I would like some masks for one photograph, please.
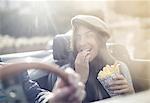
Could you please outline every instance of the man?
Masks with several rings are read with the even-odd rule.
[[[29,96],[34,100],[28,102],[41,103],[79,103],[83,100],[85,96],[84,85],[85,84],[81,83],[79,75],[76,73],[70,68],[66,68],[65,71],[67,75],[68,81],[67,85],[61,78],[58,78],[58,82],[56,83],[55,87],[51,93],[50,91],[41,89],[38,84],[32,81],[28,78],[27,72],[23,72],[21,76],[24,84],[24,89],[28,97]],[[0,69],[5,70],[7,71],[2,71],[0,72],[9,75],[16,73],[14,72],[19,72],[20,68],[21,68],[19,63],[19,65],[14,64],[16,65],[11,67],[9,64],[8,68],[6,65],[4,68],[0,65]],[[6,75],[1,75],[0,77],[3,76],[5,76]],[[14,69],[17,68],[20,67],[19,69]],[[26,67],[26,65],[23,66]],[[11,69],[12,67],[12,71]]]

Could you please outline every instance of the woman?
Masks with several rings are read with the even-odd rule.
[[[102,20],[98,18],[93,16],[83,15],[77,15],[79,16],[75,16],[72,20],[72,28],[73,32],[72,39],[72,45],[73,55],[69,54],[67,60],[69,60],[67,64],[70,62],[71,66],[75,69],[76,72],[80,74],[81,78],[81,81],[85,83],[86,95],[85,99],[82,101],[85,103],[91,102],[104,99],[110,97],[110,96],[101,83],[97,78],[97,76],[100,70],[107,65],[111,65],[115,63],[116,61],[108,52],[106,47],[106,43],[110,36],[109,29],[106,24]],[[108,82],[108,89],[113,92],[120,95],[134,93],[134,91],[131,78],[128,69],[124,63],[120,62],[119,61],[120,66],[120,70],[121,74],[117,75],[111,82]],[[76,91],[81,91],[77,93],[76,92],[72,93],[73,97],[70,101],[69,96],[71,95],[67,96],[67,102],[66,100],[63,102],[68,103],[75,103],[73,102],[79,103],[83,99],[83,95],[81,99],[78,97],[81,95],[75,95],[78,94],[84,94],[84,90],[83,86],[78,85],[74,87],[76,87]],[[52,98],[50,98],[51,93],[47,91],[43,92],[41,91],[37,93],[38,95],[38,102],[40,103],[45,103],[40,101],[51,101]],[[63,94],[59,89],[61,87],[61,83],[58,79],[57,82],[55,86],[56,89],[53,90],[53,93],[58,93],[54,91],[59,90],[59,95]],[[27,90],[33,93],[34,93],[35,90],[41,90],[40,87],[36,87],[29,90]],[[75,77],[70,81],[74,81],[73,85],[77,84],[75,79],[78,79]],[[57,102],[61,102],[62,98],[61,99]],[[53,48],[53,52],[56,52]],[[80,82],[79,79],[78,82]],[[32,87],[34,86],[29,86]],[[76,101],[73,100],[78,100]]]
[[[119,62],[120,66],[120,71],[121,73],[115,77],[112,81],[108,83],[108,89],[114,93],[121,95],[126,94],[134,93],[134,91],[131,78],[128,69],[124,63],[117,61],[111,56],[107,50],[106,45],[106,43],[110,36],[110,29],[108,28],[106,23],[100,19],[96,17],[87,15],[77,15],[79,16],[75,16],[72,20],[72,31],[73,29],[72,44],[73,52],[75,59],[73,64],[72,65],[77,73],[79,73],[81,77],[82,82],[84,82],[86,87],[86,91],[87,95],[84,101],[85,103],[90,102],[91,102],[103,99],[110,97],[110,96],[104,88],[97,78],[98,72],[104,67],[107,65],[112,65],[116,63],[114,62]]]

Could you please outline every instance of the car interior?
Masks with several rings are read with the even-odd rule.
[[[30,93],[33,95],[28,95],[23,87],[29,88],[33,86],[24,86],[22,78],[25,73],[29,75],[25,76],[30,78],[33,82],[38,84],[42,90],[47,90],[53,93],[54,86],[58,76],[59,77],[62,78],[67,84],[66,75],[63,69],[68,67],[74,61],[69,59],[75,59],[73,54],[72,39],[72,34],[77,32],[79,36],[82,31],[82,25],[84,30],[88,29],[92,31],[88,40],[90,41],[92,36],[95,37],[95,33],[98,34],[102,32],[95,32],[93,31],[100,29],[97,27],[92,30],[93,26],[85,27],[81,24],[81,31],[77,29],[80,28],[80,23],[76,25],[72,22],[73,20],[72,18],[78,15],[91,15],[100,19],[107,25],[108,23],[108,29],[110,37],[106,44],[107,49],[111,56],[117,61],[121,61],[126,64],[130,72],[135,93],[126,95],[121,95],[114,97],[92,102],[93,103],[150,103],[150,34],[150,0],[0,0],[0,103],[33,103],[31,100],[34,93]],[[79,51],[86,49],[91,52],[94,48],[88,46],[78,47]],[[97,89],[105,87],[102,82],[93,82],[92,87],[94,83],[101,83],[99,88]],[[55,64],[59,65],[59,68],[55,67],[54,63]],[[73,30],[77,27],[76,31]],[[94,22],[93,24],[99,24]],[[96,78],[94,77],[97,81],[98,77]],[[99,49],[97,45],[96,48]],[[100,94],[98,91],[98,95]]]
[[[150,86],[149,75],[150,71],[149,73],[150,62],[149,60],[131,59],[127,50],[125,47],[125,46],[119,44],[111,43],[107,44],[108,49],[110,52],[112,56],[113,56],[118,60],[122,61],[126,63],[130,71],[134,87],[136,93],[137,93],[148,90]],[[2,78],[0,85],[1,89],[0,95],[2,103],[6,103],[6,101],[9,103],[25,103],[27,102],[25,97],[26,97],[22,88],[22,84],[20,83],[19,78],[17,75],[13,75],[13,76],[7,78],[3,80]],[[11,61],[13,64],[13,60],[21,58],[21,59],[32,58],[40,59],[42,62],[42,60],[47,62],[48,60],[48,63],[55,63],[55,61],[63,59],[65,59],[63,55],[56,55],[58,54],[53,55],[55,51],[51,50],[44,50],[40,51],[35,51],[31,52],[17,53],[2,55],[0,56],[1,64],[8,63]],[[39,84],[41,88],[52,90],[53,86],[53,84],[49,82],[47,82],[48,80],[44,81],[41,79],[46,78],[47,78],[52,81],[55,81],[56,78],[54,78],[46,71],[42,70],[38,70],[34,68],[29,68],[32,70],[28,70],[28,73],[31,79],[31,80],[35,81]],[[61,38],[63,36],[58,35],[54,40],[54,42],[58,40],[59,39],[61,39],[62,42],[69,42]],[[69,50],[67,46],[66,48],[66,45],[63,45],[62,48],[64,53]],[[46,84],[44,83],[49,83],[48,87],[45,87]],[[140,73],[143,72],[142,74]],[[118,52],[119,50],[119,54]],[[144,68],[144,72],[143,70]],[[20,97],[21,95],[21,99]]]

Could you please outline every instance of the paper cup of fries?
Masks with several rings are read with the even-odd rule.
[[[101,83],[111,97],[114,96],[120,95],[118,94],[113,93],[113,91],[110,91],[108,88],[108,83],[111,82],[116,75],[120,74],[119,65],[121,64],[116,63],[115,64],[110,66],[108,65],[107,65],[102,69],[104,70],[100,70],[100,72],[98,74],[97,78]]]

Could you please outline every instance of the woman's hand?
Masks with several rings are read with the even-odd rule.
[[[77,55],[75,62],[75,70],[79,75],[80,73],[81,79],[81,81],[84,83],[86,83],[87,80],[89,75],[89,57],[90,59],[89,55],[89,51],[88,50],[84,50],[84,51],[79,52]]]
[[[112,91],[116,94],[126,94],[134,92],[134,90],[130,84],[129,84],[127,80],[122,74],[118,74],[117,76],[113,78],[113,81],[109,83],[108,87],[110,88],[108,89]]]

